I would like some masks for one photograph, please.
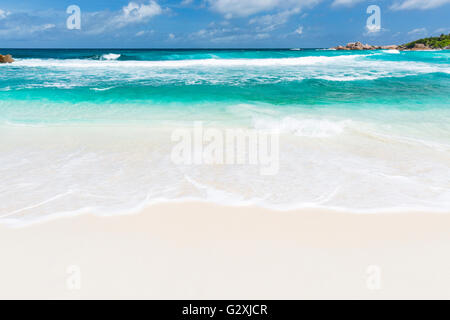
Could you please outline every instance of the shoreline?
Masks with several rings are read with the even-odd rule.
[[[0,243],[3,261],[0,267],[0,298],[85,299],[290,299],[388,299],[395,298],[416,299],[449,298],[450,238],[450,214],[415,213],[359,215],[308,209],[284,212],[253,208],[225,207],[211,204],[191,203],[159,204],[146,209],[139,214],[102,217],[91,215],[73,216],[45,222],[23,228],[13,229],[0,225]],[[70,270],[75,266],[82,272],[80,289],[69,289],[68,283],[73,275]],[[380,288],[371,288],[368,284],[374,266],[380,269]]]
[[[85,216],[102,219],[132,216],[140,215],[156,210],[160,207],[168,207],[185,205],[189,205],[219,208],[223,208],[229,210],[243,210],[267,212],[274,214],[294,214],[307,212],[310,213],[326,213],[332,215],[370,216],[418,215],[426,214],[429,215],[450,215],[450,209],[439,208],[411,207],[403,207],[364,209],[357,209],[336,207],[316,206],[305,205],[280,207],[246,203],[225,204],[212,201],[190,198],[180,198],[182,199],[162,200],[155,200],[139,205],[134,208],[119,212],[115,212],[95,211],[90,208],[84,208],[68,212],[63,212],[50,214],[31,220],[26,220],[3,218],[0,219],[0,226],[9,229],[24,229],[64,219],[75,219]]]

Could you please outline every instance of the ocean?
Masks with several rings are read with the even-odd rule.
[[[338,51],[319,49],[277,50],[229,50],[1,49],[0,53],[13,55],[16,63],[0,66],[0,223],[25,223],[67,214],[90,213],[106,215],[136,212],[153,203],[184,201],[202,201],[237,206],[255,206],[281,210],[305,208],[321,208],[363,213],[412,210],[447,211],[450,207],[450,51],[399,52],[395,50],[375,51]],[[175,164],[170,156],[174,146],[172,135],[178,128],[191,128],[200,122],[206,128],[236,128],[279,133],[279,169],[275,175],[263,176],[257,166],[249,164]]]

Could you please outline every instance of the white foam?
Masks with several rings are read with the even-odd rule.
[[[98,91],[107,91],[112,89],[116,87],[108,87],[106,88],[92,88],[89,90]]]
[[[102,61],[71,59],[64,60],[50,59],[18,59],[14,65],[24,67],[52,67],[75,68],[110,67],[116,67],[121,68],[125,67],[148,68],[179,68],[203,66],[212,67],[232,67],[253,66],[257,67],[274,66],[295,66],[336,63],[342,61],[352,61],[365,55],[344,55],[342,56],[313,56],[293,58],[263,59],[213,59],[181,60],[159,61],[126,61],[106,60]]]
[[[388,50],[382,50],[382,52],[392,54],[400,54],[400,51],[396,49],[390,49]]]
[[[106,54],[102,55],[101,59],[104,60],[118,60],[121,56],[121,54],[108,53],[110,54]]]
[[[45,68],[46,76],[46,81],[28,84],[24,88],[49,87],[61,87],[68,88],[80,86],[87,86],[99,89],[91,89],[98,91],[104,90],[103,86],[106,78],[110,83],[117,81],[124,83],[143,80],[159,84],[182,83],[186,85],[211,84],[241,85],[246,82],[259,83],[275,83],[295,81],[300,81],[306,79],[321,79],[331,81],[347,81],[372,80],[389,77],[401,77],[440,72],[450,74],[450,65],[407,61],[382,61],[370,58],[381,53],[366,55],[314,56],[294,58],[270,59],[214,59],[192,60],[164,61],[74,60],[62,60],[20,59],[15,63],[15,67],[23,68],[22,72],[28,72],[30,77],[35,77],[35,68]],[[21,88],[25,85],[19,84],[16,88]],[[65,73],[59,71],[64,69]]]
[[[263,130],[274,129],[280,131],[280,170],[276,176],[260,176],[258,167],[249,165],[215,166],[176,166],[170,159],[172,144],[170,129],[149,129],[133,126],[109,127],[8,127],[9,136],[0,146],[0,221],[22,224],[67,214],[92,213],[106,215],[136,212],[148,205],[163,202],[198,201],[237,206],[257,206],[280,210],[289,210],[310,207],[335,209],[360,212],[392,211],[407,208],[441,211],[450,208],[450,147],[435,139],[423,135],[423,128],[419,123],[416,129],[407,134],[401,125],[395,129],[395,121],[385,126],[369,120],[369,113],[359,120],[336,117],[321,117],[304,114],[282,117],[277,113],[258,112],[249,106],[239,106],[235,111],[242,110],[254,114],[254,128]]]

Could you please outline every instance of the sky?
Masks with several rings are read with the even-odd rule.
[[[0,48],[325,48],[356,41],[377,45],[402,44],[416,39],[450,32],[450,0],[130,0],[0,0]],[[380,7],[380,28],[367,28],[367,21],[374,11],[367,12],[371,4]],[[74,11],[67,12],[68,6],[77,5],[80,10],[80,29],[73,27],[79,16],[73,16]],[[71,27],[66,23],[69,18]]]

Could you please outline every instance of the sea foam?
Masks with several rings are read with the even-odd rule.
[[[29,67],[55,67],[78,68],[107,67],[123,67],[172,68],[178,68],[202,66],[215,67],[225,67],[254,66],[258,67],[271,66],[295,66],[337,63],[341,61],[349,61],[354,60],[360,57],[364,57],[364,55],[334,56],[336,57],[324,56],[313,56],[293,58],[263,59],[205,59],[173,60],[169,61],[165,60],[155,61],[116,61],[119,57],[116,55],[108,54],[109,59],[101,60],[69,59],[62,60],[56,59],[21,59],[16,62],[14,66]]]
[[[101,56],[101,60],[118,60],[121,56],[120,54],[108,53],[110,54],[105,54]]]
[[[2,145],[2,155],[0,159],[0,174],[2,178],[0,185],[0,221],[21,224],[47,218],[51,215],[86,212],[111,215],[134,212],[148,205],[161,202],[200,201],[239,206],[252,205],[279,210],[287,210],[311,207],[344,210],[362,213],[385,210],[393,211],[408,208],[444,211],[450,207],[450,192],[448,188],[450,173],[450,147],[436,142],[414,132],[402,134],[399,125],[385,125],[366,120],[335,117],[316,117],[298,114],[276,120],[275,115],[256,113],[253,128],[260,130],[274,130],[280,133],[280,169],[278,174],[262,178],[257,167],[249,165],[209,166],[176,165],[170,159],[172,145],[170,130],[166,128],[129,126],[16,127]]]

